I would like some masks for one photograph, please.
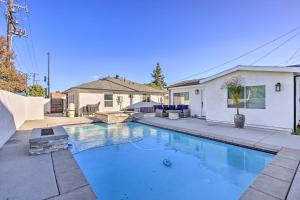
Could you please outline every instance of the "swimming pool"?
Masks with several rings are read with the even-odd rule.
[[[163,200],[170,199],[174,200],[225,199],[238,199],[261,171],[272,160],[272,154],[192,136],[178,132],[132,122],[126,123],[109,125],[102,123],[64,127],[69,135],[69,143],[72,144],[71,150],[76,160],[96,194],[102,200]]]

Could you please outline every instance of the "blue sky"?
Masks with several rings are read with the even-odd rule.
[[[63,90],[75,85],[109,75],[118,74],[134,81],[145,83],[151,80],[150,74],[155,66],[156,62],[160,62],[168,83],[172,83],[226,61],[258,46],[300,25],[300,0],[209,0],[205,1],[197,0],[80,0],[27,0],[30,13],[30,18],[23,14],[18,14],[20,25],[29,31],[29,23],[31,30],[28,38],[14,38],[13,45],[17,58],[16,64],[19,69],[25,72],[39,72],[38,78],[43,85],[43,77],[47,71],[47,52],[51,51],[51,81],[53,90]],[[269,56],[257,63],[259,65],[277,65],[288,59],[300,46],[300,34]],[[202,77],[239,64],[249,64],[288,38],[288,36],[281,40],[251,55],[207,73],[189,77],[194,78]],[[6,29],[4,15],[0,20],[0,34],[4,36]],[[18,0],[17,3],[24,3],[24,0]]]

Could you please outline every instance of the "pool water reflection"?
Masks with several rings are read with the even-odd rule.
[[[173,131],[131,122],[113,125],[102,124],[102,123],[87,125],[65,127],[70,136],[70,142],[74,146],[70,149],[74,154],[76,160],[99,198],[103,200],[110,200],[131,199],[135,200],[146,199],[157,200],[174,199],[179,200],[187,199],[191,200],[196,199],[238,199],[240,196],[262,170],[272,159],[273,155],[271,154],[214,141],[192,136]],[[163,163],[167,158],[172,164],[168,167]]]

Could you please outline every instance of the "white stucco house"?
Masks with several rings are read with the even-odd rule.
[[[67,106],[70,102],[75,104],[75,111],[78,116],[85,114],[85,108],[89,105],[93,105],[97,106],[98,112],[113,112],[130,109],[138,111],[142,108],[145,110],[153,108],[153,105],[155,105],[163,103],[166,91],[157,89],[141,84],[116,76],[117,77],[107,77],[94,81],[86,83],[81,84],[70,88],[63,92],[67,95],[66,100]]]
[[[242,103],[240,112],[245,115],[246,121],[246,126],[266,128],[292,132],[298,123],[300,118],[300,108],[299,104],[300,98],[300,84],[299,80],[300,72],[300,65],[282,67],[266,66],[245,66],[239,65],[206,78],[184,81],[168,86],[169,94],[169,104],[188,104],[191,110],[191,114],[196,117],[202,118],[212,122],[233,123],[233,116],[236,111],[227,90],[221,88],[225,81],[234,76],[238,76],[242,79],[244,87],[243,95],[241,97]]]

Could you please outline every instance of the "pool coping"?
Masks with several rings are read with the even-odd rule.
[[[271,145],[253,141],[215,134],[202,131],[194,130],[157,123],[153,122],[145,121],[141,119],[135,121],[139,123],[157,127],[180,132],[190,135],[203,138],[239,146],[256,150],[270,153],[275,154],[272,160],[262,171],[256,178],[253,182],[243,193],[240,198],[242,200],[250,200],[265,199],[270,200],[287,199],[291,200],[296,199],[300,199],[300,192],[296,191],[300,188],[300,169],[299,165],[300,161],[300,150]]]
[[[52,161],[53,170],[57,187],[58,195],[50,198],[47,200],[79,199],[94,200],[98,199],[90,184],[86,178],[84,174],[72,153],[69,149],[61,149],[56,151],[50,152]],[[67,131],[63,128],[63,124],[52,128],[58,130],[63,134],[63,133],[68,135]]]

